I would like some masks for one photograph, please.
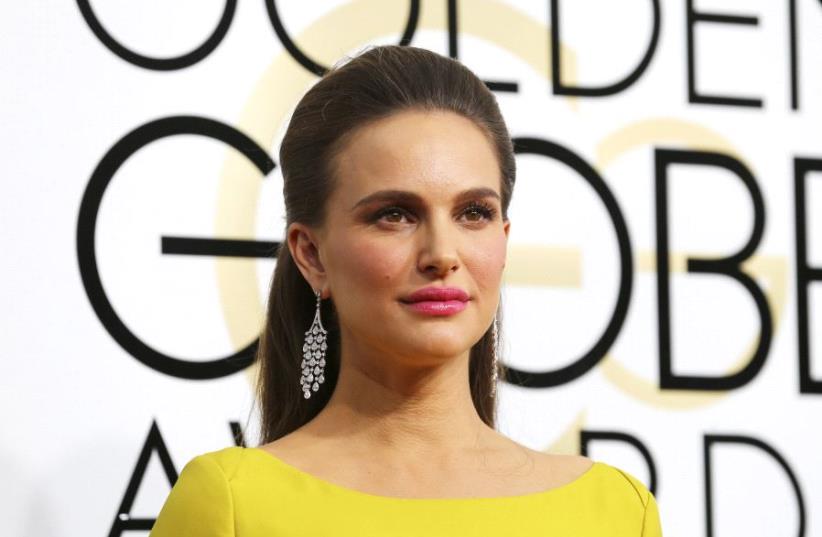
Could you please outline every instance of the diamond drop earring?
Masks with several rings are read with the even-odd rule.
[[[322,325],[320,311],[321,291],[316,291],[316,312],[311,326],[305,333],[303,349],[303,358],[301,363],[302,373],[300,381],[305,399],[309,399],[312,391],[317,392],[320,384],[324,383],[324,368],[326,364],[325,355],[327,344],[326,338],[327,332]]]
[[[492,397],[496,395],[496,389],[498,378],[498,321],[496,315],[495,315],[492,327],[492,333],[493,337],[492,350],[493,355],[492,364],[491,393]]]

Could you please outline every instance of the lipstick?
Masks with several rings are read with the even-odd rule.
[[[470,298],[467,292],[459,288],[453,287],[431,286],[417,290],[400,301],[416,312],[424,314],[437,316],[452,315],[465,309]]]
[[[456,300],[450,300],[446,301],[423,301],[408,303],[403,303],[408,307],[422,314],[437,316],[443,316],[452,315],[465,309],[467,302]]]

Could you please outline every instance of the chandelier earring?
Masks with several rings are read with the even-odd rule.
[[[303,348],[303,356],[301,364],[302,372],[300,383],[305,399],[310,399],[312,392],[318,392],[320,384],[324,383],[324,368],[326,364],[325,356],[327,348],[327,330],[322,326],[320,310],[321,291],[316,291],[316,312],[311,326],[305,333]]]

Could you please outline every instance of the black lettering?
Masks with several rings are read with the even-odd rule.
[[[458,0],[447,0],[448,43],[448,51],[450,58],[459,59],[458,48]],[[510,92],[514,93],[518,92],[518,83],[505,81],[489,81],[485,80],[484,82],[489,89],[500,92]]]
[[[651,0],[653,11],[653,21],[652,34],[648,47],[638,65],[627,75],[621,80],[606,86],[590,87],[571,86],[561,82],[562,67],[560,49],[560,0],[550,0],[551,14],[551,68],[553,93],[557,95],[571,95],[597,97],[612,95],[621,92],[637,81],[647,68],[655,52],[660,33],[660,9],[659,0]]]
[[[798,86],[799,82],[798,65],[797,29],[796,18],[796,0],[789,0],[788,4],[789,8],[788,18],[789,24],[789,72],[790,80],[791,108],[796,111],[799,105]]]
[[[197,63],[206,57],[217,48],[227,33],[236,10],[237,0],[226,0],[224,11],[215,29],[205,42],[190,52],[174,58],[153,58],[134,52],[121,44],[104,28],[91,7],[88,0],[77,0],[78,7],[84,20],[100,42],[114,54],[129,63],[147,69],[162,71],[179,70]]]
[[[703,437],[704,478],[705,488],[706,537],[713,537],[712,474],[711,448],[715,445],[722,444],[737,444],[746,445],[758,448],[772,457],[782,468],[788,476],[797,499],[799,515],[799,530],[797,535],[805,536],[806,518],[804,499],[797,478],[784,458],[772,447],[761,440],[747,436],[731,435],[708,434]]]
[[[601,336],[587,352],[577,360],[569,365],[554,371],[528,372],[509,367],[506,380],[511,383],[530,388],[544,388],[566,384],[581,376],[596,365],[605,355],[616,338],[624,322],[631,297],[633,278],[633,255],[626,223],[624,217],[616,199],[601,176],[583,159],[575,153],[563,146],[543,139],[519,137],[514,139],[515,153],[540,155],[557,160],[577,172],[593,189],[603,203],[612,221],[617,238],[620,255],[620,284],[617,301],[611,318]]]
[[[275,32],[285,48],[294,59],[301,65],[309,71],[321,77],[329,70],[329,68],[312,59],[295,44],[289,35],[283,24],[278,12],[276,0],[265,0],[267,11]],[[419,0],[410,0],[409,14],[405,29],[399,43],[402,46],[410,45],[417,28],[419,18],[420,6]]]
[[[796,266],[796,281],[799,367],[800,383],[800,393],[809,393],[822,394],[822,380],[811,379],[811,356],[809,326],[808,289],[811,282],[822,280],[822,267],[812,267],[808,265],[807,248],[806,192],[805,187],[806,176],[812,171],[822,172],[822,159],[796,158],[794,165],[795,238]]]
[[[110,303],[101,282],[96,260],[95,243],[96,221],[103,195],[117,170],[130,156],[153,141],[178,134],[197,134],[222,141],[245,155],[260,171],[264,177],[276,166],[265,152],[250,138],[233,128],[217,121],[193,116],[174,116],[153,121],[137,128],[115,143],[102,159],[93,172],[85,191],[80,205],[77,228],[77,253],[81,276],[86,293],[95,312],[108,332],[121,347],[144,364],[159,372],[180,378],[199,379],[209,379],[227,376],[252,364],[257,344],[256,340],[243,349],[230,356],[206,362],[185,360],[164,354],[141,341],[121,320]],[[163,248],[197,245],[202,246],[202,239],[163,238]],[[246,240],[234,250],[249,250]],[[262,251],[270,247],[271,243],[263,243],[256,248]],[[229,255],[239,252],[230,249],[231,244],[221,241],[229,246]],[[222,243],[215,241],[217,247]],[[182,251],[175,253],[193,253]]]
[[[172,487],[178,479],[178,474],[167,447],[155,421],[153,419],[148,436],[139,455],[133,472],[109,533],[109,537],[120,537],[124,531],[140,530],[151,531],[156,519],[131,518],[130,513],[140,485],[143,480],[152,452],[157,452],[164,470]]]
[[[743,16],[700,12],[694,11],[693,0],[686,0],[686,28],[687,50],[688,99],[690,103],[713,104],[736,106],[757,107],[761,108],[763,104],[762,99],[707,95],[697,93],[695,77],[696,66],[694,28],[697,22],[707,22],[727,24],[736,24],[758,26],[758,18],[754,16]]]
[[[670,389],[703,390],[728,390],[740,387],[749,382],[756,376],[765,363],[772,336],[772,317],[763,291],[749,275],[739,270],[739,265],[753,254],[762,237],[765,223],[765,210],[762,195],[752,174],[745,165],[730,156],[718,153],[668,149],[655,149],[655,171],[657,243],[658,326],[659,334],[660,387]],[[676,375],[672,372],[671,355],[668,222],[667,167],[673,163],[713,166],[724,168],[732,172],[741,179],[751,195],[754,209],[754,222],[753,231],[746,245],[738,252],[727,257],[713,259],[687,258],[687,272],[702,274],[722,274],[735,280],[744,286],[754,299],[760,319],[761,330],[759,340],[753,356],[748,365],[738,372],[727,376],[713,377]]]

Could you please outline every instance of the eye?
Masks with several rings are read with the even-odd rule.
[[[491,205],[482,201],[473,201],[465,208],[464,214],[475,214],[487,220],[494,220],[497,210]],[[471,220],[477,222],[481,220]]]
[[[497,213],[496,208],[484,201],[471,201],[463,210],[462,215],[470,215],[468,221],[474,223],[481,223],[483,220],[490,221],[494,219]],[[371,217],[371,221],[375,222],[380,221],[393,224],[397,224],[402,223],[402,217],[413,217],[413,214],[404,208],[399,206],[389,206],[379,210]]]
[[[387,219],[386,221],[385,217],[392,217],[398,215],[401,217],[408,214],[406,210],[400,207],[396,206],[390,206],[380,210],[372,216],[374,221],[383,220],[390,223],[399,223],[398,220]]]

